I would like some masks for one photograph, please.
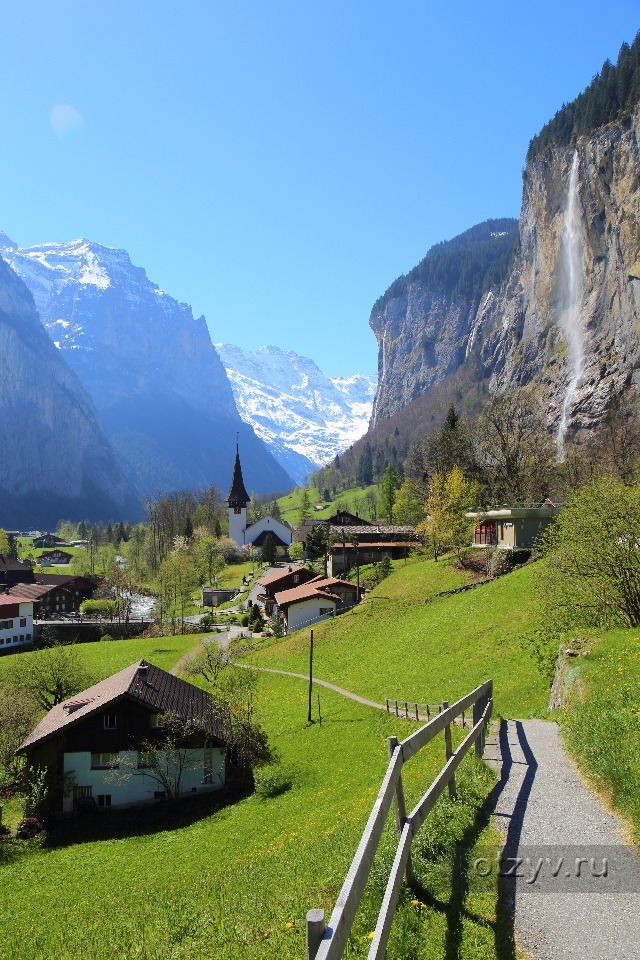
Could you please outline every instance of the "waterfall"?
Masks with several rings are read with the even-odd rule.
[[[561,242],[561,255],[565,276],[564,306],[561,323],[568,343],[568,369],[570,377],[566,387],[556,439],[557,448],[560,459],[565,459],[565,444],[569,415],[584,368],[584,345],[581,321],[581,307],[583,282],[581,222],[578,191],[579,175],[579,157],[576,149],[574,155],[569,179],[565,221]]]

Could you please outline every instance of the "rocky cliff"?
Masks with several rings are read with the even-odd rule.
[[[387,298],[382,310],[374,306],[370,322],[378,339],[380,383],[372,423],[385,419],[416,397],[454,376],[458,393],[468,367],[470,377],[483,378],[492,391],[532,385],[547,403],[549,428],[555,433],[561,453],[565,440],[594,426],[602,417],[610,396],[638,378],[640,351],[640,107],[632,115],[577,138],[571,146],[550,145],[528,161],[523,178],[523,197],[517,241],[505,278],[484,290],[477,301],[462,298],[447,302],[440,288],[425,285],[418,279],[406,285],[404,296]]]
[[[141,509],[105,435],[92,401],[43,330],[32,297],[24,284],[0,258],[0,447],[0,526],[50,527],[62,518],[100,520],[141,517]]]
[[[133,472],[141,494],[214,484],[226,490],[234,464],[236,432],[240,434],[243,467],[250,488],[261,492],[288,489],[293,482],[246,423],[240,419],[226,373],[212,343],[204,317],[194,318],[191,307],[175,300],[149,280],[144,270],[132,264],[126,251],[109,248],[84,240],[19,249],[5,236],[0,237],[0,251],[31,290],[42,321],[51,338],[91,396],[101,416],[110,441]]]

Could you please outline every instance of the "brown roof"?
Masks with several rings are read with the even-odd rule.
[[[257,584],[264,586],[268,586],[272,584],[276,583],[280,580],[285,578],[294,573],[305,570],[306,568],[294,564],[268,572],[262,576],[257,580]]]
[[[15,597],[19,595],[25,600],[36,601],[56,589],[64,589],[55,584],[40,584],[36,582],[32,584],[18,584],[10,588],[7,592],[8,595]]]
[[[20,746],[17,752],[22,752],[82,720],[93,713],[100,711],[117,700],[126,696],[149,708],[151,712],[173,712],[184,718],[201,720],[208,734],[223,744],[227,738],[227,724],[214,713],[215,701],[207,692],[160,669],[144,660],[141,660],[52,708]]]
[[[250,501],[250,497],[246,490],[243,479],[238,449],[237,448],[232,479],[228,494],[226,499],[228,504],[231,506],[238,504],[246,506]]]
[[[276,601],[280,607],[286,606],[309,599],[320,597],[328,599],[338,603],[340,598],[316,587],[313,583],[308,583],[276,594]]]
[[[340,585],[348,587],[357,591],[357,585],[349,581],[333,577],[326,577],[320,575],[311,581],[317,588],[324,589]]]
[[[27,585],[18,585],[20,592],[13,592],[9,591],[0,593],[0,606],[13,605],[22,602],[32,602],[32,598],[27,596],[23,595],[21,591],[26,588]],[[12,588],[14,591],[16,588]]]
[[[363,534],[371,535],[376,534],[396,536],[404,535],[409,536],[415,536],[415,527],[408,525],[399,525],[376,523],[372,523],[367,525],[347,525],[343,526],[337,525],[331,525],[331,531],[344,536]]]
[[[411,540],[404,540],[402,541],[377,541],[373,542],[363,541],[358,543],[354,543],[350,541],[337,543],[332,546],[332,553],[338,554],[345,548],[358,549],[363,552],[370,548],[412,547],[419,544]]]

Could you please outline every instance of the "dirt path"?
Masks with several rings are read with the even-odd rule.
[[[604,808],[583,781],[564,750],[557,724],[541,720],[503,721],[499,734],[488,739],[484,758],[500,767],[500,780],[493,792],[495,821],[506,836],[501,872],[518,870],[518,880],[501,877],[498,910],[503,919],[509,918],[515,930],[515,938],[527,956],[541,960],[634,960],[640,957],[640,860],[622,838],[622,824]],[[513,944],[500,960],[515,960],[515,948]]]

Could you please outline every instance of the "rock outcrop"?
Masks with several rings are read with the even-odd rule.
[[[51,527],[60,519],[103,521],[122,518],[139,519],[142,511],[129,479],[124,474],[103,429],[93,403],[48,337],[41,324],[31,295],[24,284],[4,261],[0,258],[0,447],[0,527]]]

